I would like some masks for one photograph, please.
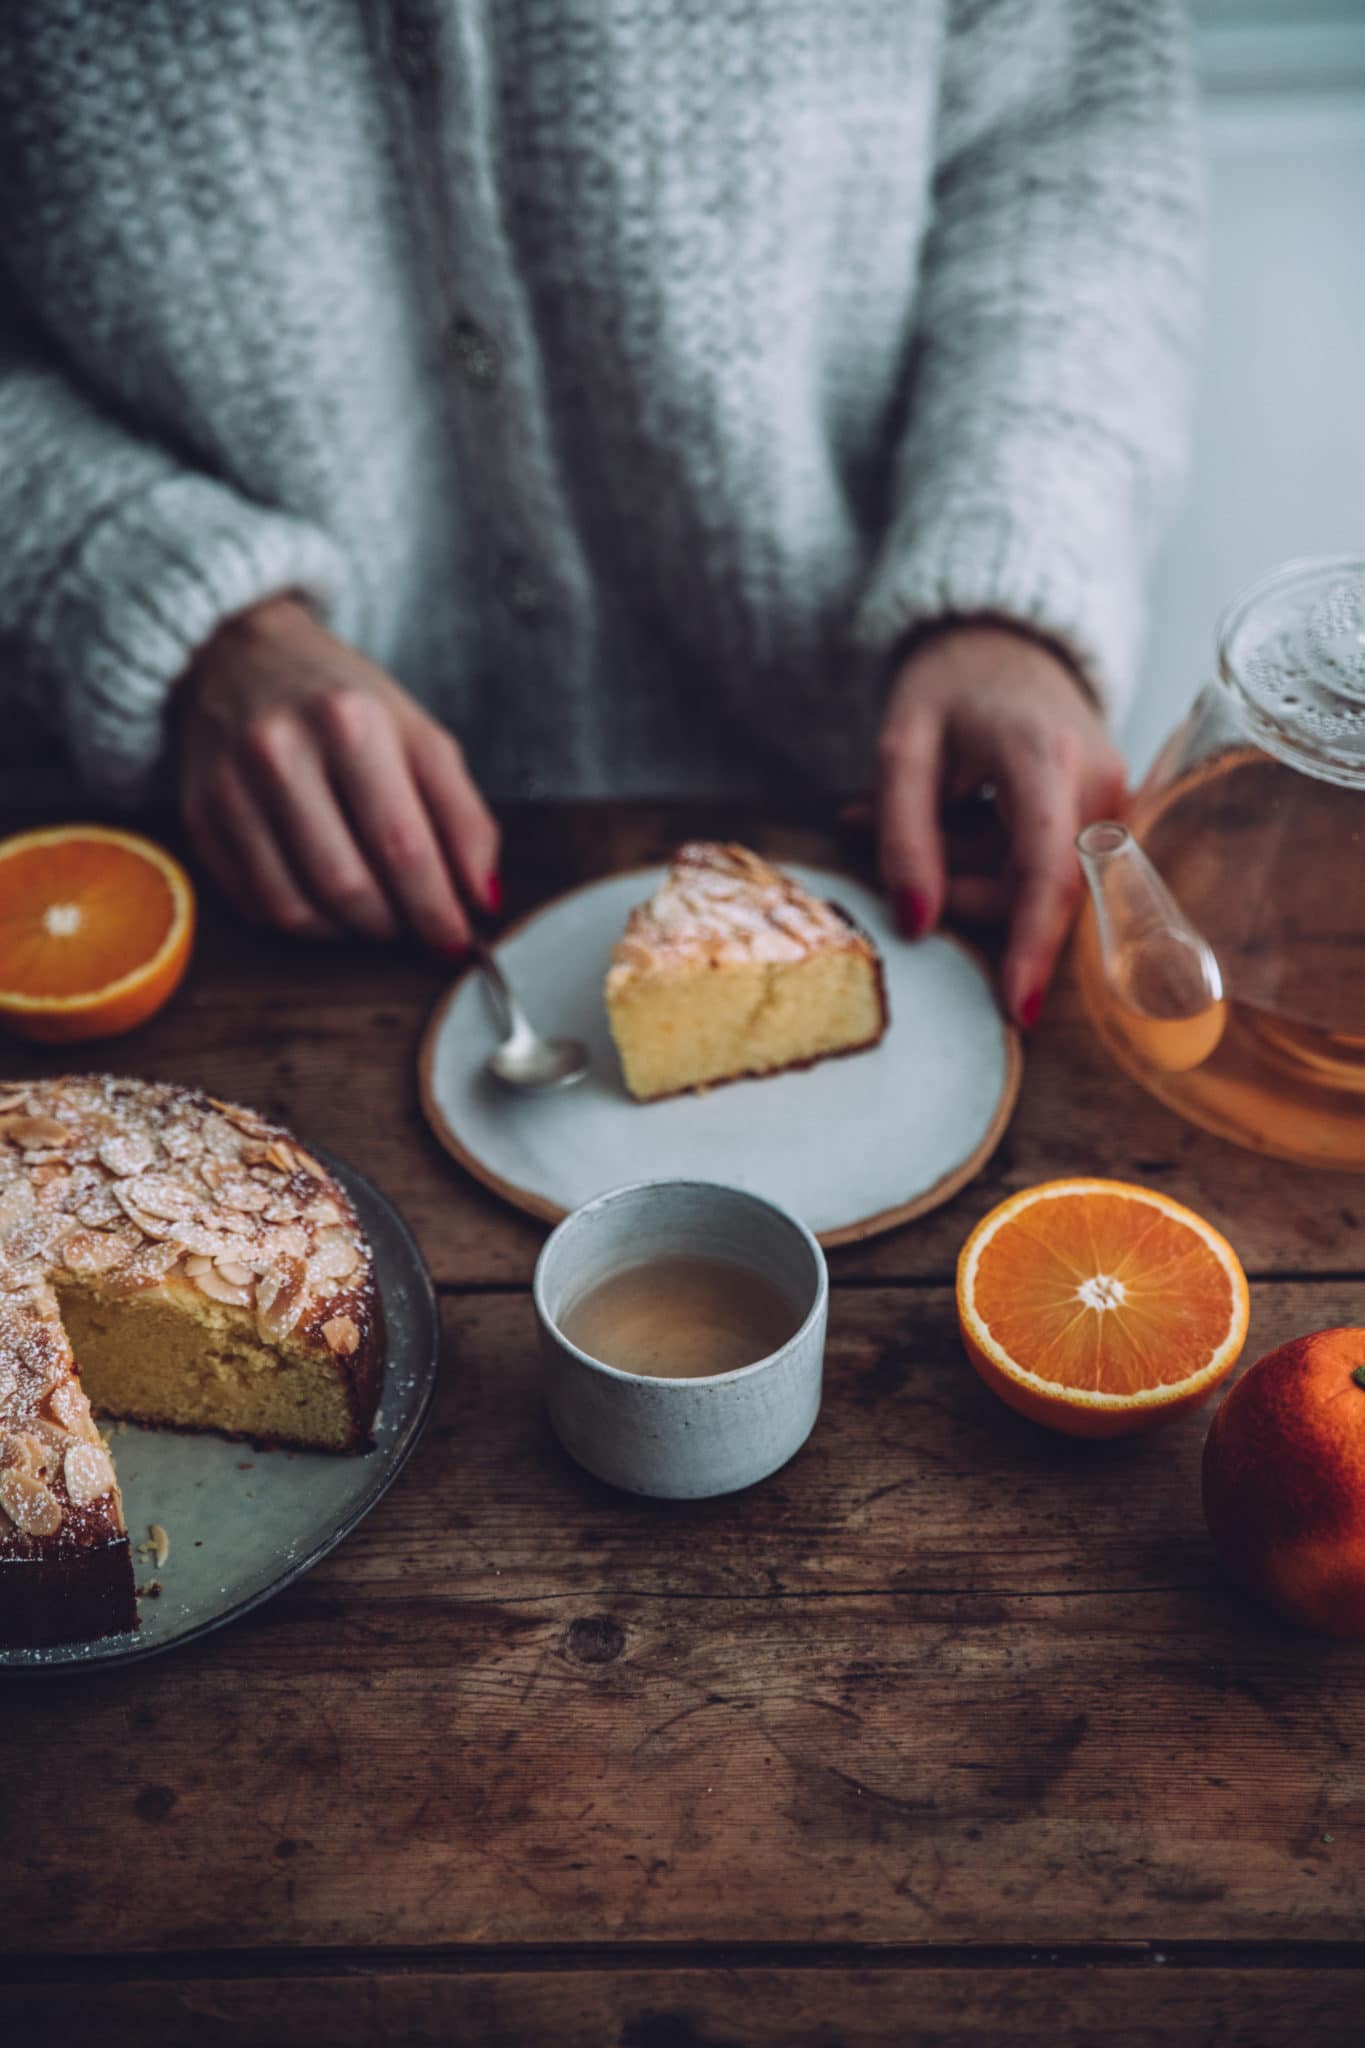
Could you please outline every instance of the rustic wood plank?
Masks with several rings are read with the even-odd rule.
[[[445,1366],[433,1422],[408,1474],[376,1515],[308,1580],[296,1597],[510,1603],[553,1596],[579,1605],[621,1592],[670,1598],[780,1599],[880,1591],[900,1597],[1187,1592],[1220,1604],[1225,1596],[1199,1509],[1199,1459],[1212,1406],[1150,1434],[1101,1445],[1059,1437],[1012,1413],[979,1381],[962,1352],[948,1290],[842,1290],[832,1302],[824,1407],[812,1439],[787,1469],[738,1497],[678,1504],[635,1499],[589,1477],[560,1450],[541,1412],[533,1309],[523,1296],[447,1297]],[[1365,1284],[1257,1283],[1246,1361],[1292,1335],[1338,1322],[1365,1322]]]
[[[77,1056],[129,1072],[182,1080],[256,1104],[363,1169],[400,1203],[417,1232],[438,1280],[451,1284],[525,1283],[544,1231],[476,1186],[437,1146],[420,1118],[414,1065],[422,1024],[445,984],[442,973],[413,952],[307,947],[248,930],[210,901],[189,983],[167,1012],[131,1037]],[[947,1207],[878,1241],[841,1250],[832,1261],[834,1276],[946,1280],[967,1231],[989,1205],[1021,1186],[1061,1174],[1101,1172],[1143,1181],[1191,1202],[1228,1234],[1254,1274],[1364,1270],[1365,1175],[1326,1174],[1263,1160],[1188,1127],[1124,1078],[1094,1041],[1073,988],[1062,985],[1031,1047],[1019,1108],[1006,1140],[979,1180]],[[611,805],[516,815],[508,822],[511,907],[521,909],[584,877],[661,857],[688,831],[742,832],[776,857],[847,863],[853,851],[811,825],[763,824],[704,806]],[[72,1056],[10,1046],[3,1059],[9,1073],[59,1072]],[[641,1108],[641,1171],[648,1169],[649,1108]]]
[[[405,1479],[351,1542],[296,1590],[163,1665],[10,1687],[3,1726],[8,1948],[41,1952],[576,1942],[1020,1943],[1359,1938],[1365,1899],[1365,1646],[1319,1643],[1282,1628],[1226,1589],[1209,1560],[1194,1487],[1201,1418],[1126,1446],[1076,1447],[1042,1434],[995,1404],[953,1353],[946,1294],[866,1290],[839,1299],[826,1410],[812,1444],[782,1476],[730,1502],[671,1507],[625,1500],[581,1476],[549,1443],[538,1409],[524,1300],[493,1295],[447,1301],[448,1361],[432,1431]],[[1359,1289],[1299,1283],[1257,1289],[1256,1342],[1361,1312]]]
[[[1003,2041],[1047,2041],[1051,2048],[1092,2048],[1097,2041],[1203,2048],[1211,2041],[1261,2048],[1355,2048],[1360,2038],[1361,1975],[1352,1969],[1174,1968],[1155,1962],[1145,1967],[934,1968],[553,1970],[524,1973],[349,1970],[334,1976],[135,1981],[98,1987],[60,1982],[10,1991],[5,2006],[17,2038],[58,2038],[66,2048],[109,2048],[155,2041],[159,2048],[289,2047],[325,2040],[331,2048],[370,2048],[378,2041],[402,2041],[406,2048],[480,2047],[629,2048],[906,2048],[998,2048]]]

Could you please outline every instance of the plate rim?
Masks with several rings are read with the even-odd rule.
[[[1005,1054],[1001,1089],[984,1135],[968,1156],[910,1199],[849,1223],[813,1233],[822,1249],[829,1250],[881,1236],[942,1206],[978,1175],[1002,1140],[1017,1103],[1023,1072],[1023,1056],[1019,1030],[1008,1018],[998,1012]],[[474,1180],[523,1213],[555,1225],[571,1212],[532,1189],[503,1177],[466,1146],[448,1122],[437,1100],[433,1077],[436,1048],[449,1011],[468,979],[479,971],[475,960],[466,962],[431,1010],[418,1048],[418,1090],[424,1117],[436,1141]],[[624,868],[577,883],[540,902],[504,927],[494,943],[494,951],[548,913],[606,883],[654,873],[668,864],[657,860]],[[940,930],[934,934],[964,955],[990,981],[982,953],[956,933]],[[789,865],[808,867],[866,888],[868,882],[844,869],[798,860]]]
[[[267,1585],[173,1635],[154,1642],[122,1642],[122,1637],[111,1637],[80,1645],[46,1646],[83,1652],[49,1660],[9,1661],[14,1651],[0,1646],[0,1681],[12,1676],[31,1678],[98,1672],[146,1661],[189,1645],[246,1615],[305,1576],[348,1537],[387,1494],[425,1435],[440,1374],[441,1321],[439,1299],[430,1269],[413,1230],[399,1208],[370,1177],[318,1144],[310,1142],[310,1150],[333,1172],[350,1194],[348,1183],[358,1181],[388,1212],[412,1256],[413,1278],[420,1280],[420,1295],[431,1340],[431,1371],[405,1442],[396,1448],[384,1467],[380,1483],[345,1515],[301,1559],[291,1560],[286,1570]],[[96,1645],[100,1640],[122,1645],[102,1654]]]

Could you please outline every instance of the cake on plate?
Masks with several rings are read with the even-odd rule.
[[[266,1444],[349,1451],[366,1447],[381,1388],[385,1334],[369,1249],[349,1199],[331,1174],[285,1131],[249,1110],[176,1086],[105,1077],[67,1078],[0,1087],[0,1645],[73,1642],[137,1626],[133,1574],[114,1465],[91,1413],[188,1430],[212,1430]]]
[[[740,845],[691,841],[676,852],[664,883],[650,900],[632,910],[605,979],[608,1016],[629,1092],[639,1100],[651,1100],[750,1076],[771,1074],[876,1045],[887,1029],[888,1015],[881,961],[871,941],[838,905],[815,898],[795,880]]]

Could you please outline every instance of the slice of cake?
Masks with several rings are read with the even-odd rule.
[[[187,1430],[212,1430],[257,1441],[345,1452],[366,1447],[381,1388],[385,1332],[369,1249],[350,1201],[333,1176],[282,1129],[246,1109],[180,1087],[105,1077],[70,1077],[0,1088],[0,1644],[41,1644],[86,1639],[137,1625],[132,1573],[115,1472],[90,1412]]]
[[[652,899],[632,911],[606,977],[606,1006],[628,1089],[639,1100],[655,1099],[740,1078],[769,1074],[873,1046],[885,1033],[888,1017],[881,961],[871,941],[837,905],[816,899],[791,878],[739,845],[693,842],[678,849],[665,882]]]

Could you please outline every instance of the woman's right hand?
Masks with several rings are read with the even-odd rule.
[[[497,910],[499,830],[468,772],[458,743],[385,672],[329,632],[299,600],[272,598],[225,624],[194,659],[178,690],[180,807],[192,844],[227,895],[247,916],[304,937],[347,931],[385,940],[405,929],[448,958],[462,954],[471,938],[467,906]]]

